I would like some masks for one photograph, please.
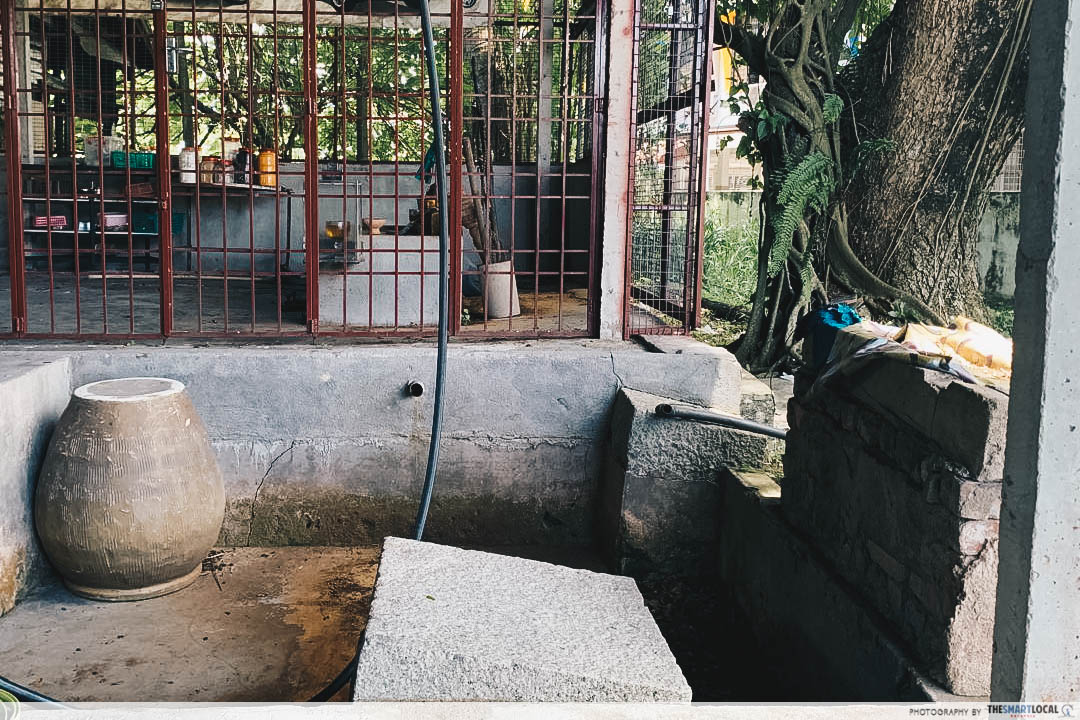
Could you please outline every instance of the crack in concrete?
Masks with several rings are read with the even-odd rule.
[[[298,444],[297,440],[293,440],[288,447],[271,460],[263,476],[257,485],[255,493],[252,501],[249,520],[249,526],[247,540],[246,544],[250,546],[253,533],[253,529],[256,515],[257,504],[259,495],[264,484],[269,475],[278,461],[287,454],[292,452]]]
[[[617,380],[618,384],[618,388],[622,388],[626,386],[622,378],[619,374],[616,369],[615,363],[614,352],[609,351],[609,355],[611,363],[611,368],[613,374]]]

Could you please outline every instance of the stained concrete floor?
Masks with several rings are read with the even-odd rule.
[[[327,684],[351,658],[366,622],[379,558],[379,547],[277,547],[226,549],[211,572],[205,570],[193,585],[169,596],[132,603],[101,603],[75,597],[56,582],[42,589],[0,619],[0,668],[5,676],[55,698],[68,701],[304,701]]]
[[[49,696],[68,702],[306,701],[334,678],[354,654],[360,634],[366,625],[381,548],[369,547],[284,547],[223,549],[192,586],[164,597],[129,603],[103,603],[78,598],[54,581],[18,603],[13,611],[0,618],[0,674]],[[572,547],[506,546],[474,548],[596,571],[607,570],[597,554],[588,548]],[[347,687],[334,700],[349,701]]]

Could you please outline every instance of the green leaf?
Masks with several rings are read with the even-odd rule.
[[[736,158],[746,158],[750,156],[753,151],[752,139],[747,135],[743,135],[737,147],[736,154]]]
[[[781,170],[777,180],[780,187],[776,200],[778,212],[773,213],[772,222],[774,234],[772,246],[769,252],[768,274],[774,278],[784,267],[796,230],[808,211],[820,214],[826,210],[835,186],[832,176],[833,162],[819,151],[806,155],[794,168]]]
[[[836,122],[839,118],[844,108],[844,100],[837,95],[833,94],[826,94],[824,98],[823,107],[823,112],[825,123],[830,125]]]

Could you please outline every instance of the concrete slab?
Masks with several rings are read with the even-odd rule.
[[[632,579],[557,566],[551,564],[390,537],[385,540],[366,637],[359,660],[354,695],[356,701],[390,700],[403,701],[431,700],[542,701],[559,702],[690,701],[692,692]]]

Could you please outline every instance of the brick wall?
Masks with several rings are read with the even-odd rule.
[[[1001,393],[951,380],[948,376],[891,361],[877,361],[852,376],[838,378],[826,388],[797,393],[790,405],[782,509],[787,519],[863,597],[927,673],[956,694],[981,696],[989,692],[997,566],[997,539],[1008,398]]]

